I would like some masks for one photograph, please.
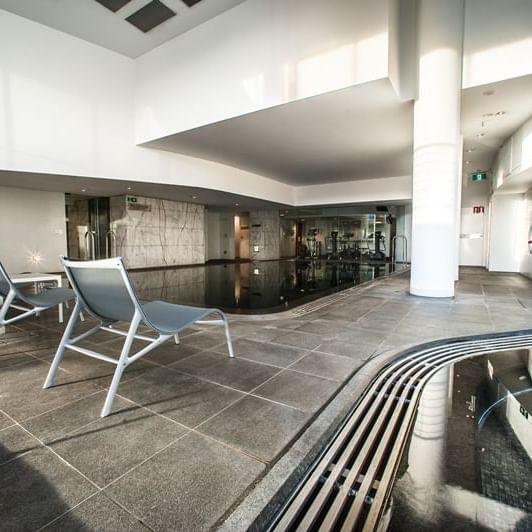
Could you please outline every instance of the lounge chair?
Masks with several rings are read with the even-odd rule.
[[[41,312],[61,304],[65,304],[70,300],[75,299],[75,293],[70,288],[47,288],[36,294],[26,294],[21,291],[22,285],[13,283],[10,277],[0,262],[0,297],[4,300],[0,311],[0,328]],[[20,310],[23,312],[7,319],[7,314],[10,308]],[[20,303],[27,305],[23,307]]]
[[[145,355],[172,337],[179,343],[178,332],[194,324],[220,325],[224,326],[229,356],[234,357],[227,320],[223,312],[217,309],[186,306],[168,303],[163,301],[139,302],[121,258],[90,261],[78,261],[65,258],[61,259],[71,285],[77,296],[76,304],[66,328],[43,388],[52,386],[58,368],[62,360],[65,349],[70,349],[79,353],[115,364],[116,368],[100,417],[107,416],[111,411],[113,401],[123,372],[127,366]],[[117,359],[98,352],[75,345],[102,329],[126,337],[120,355]],[[85,310],[98,320],[99,324],[76,337],[72,338],[72,333],[80,312]],[[159,336],[155,338],[137,334],[138,329],[142,322]],[[145,341],[149,344],[135,353],[130,354],[134,339]],[[112,324],[118,321],[130,322],[129,328],[127,332],[113,328]],[[217,314],[220,319],[201,320],[210,314]]]

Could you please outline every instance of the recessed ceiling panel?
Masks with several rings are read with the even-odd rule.
[[[113,12],[117,12],[119,10],[131,1],[132,0],[96,0],[96,1]]]
[[[158,0],[152,0],[152,1],[125,19],[130,23],[145,33],[151,30],[162,23],[176,15],[176,13]]]

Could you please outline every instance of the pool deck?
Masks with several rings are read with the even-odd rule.
[[[352,290],[330,304],[301,315],[284,315],[261,319],[231,318],[231,326],[236,358],[228,359],[222,331],[197,327],[184,333],[180,345],[168,343],[126,369],[111,417],[98,418],[114,366],[67,351],[54,389],[41,389],[62,331],[55,309],[9,328],[0,341],[0,521],[2,529],[41,530],[246,530],[283,481],[330,432],[360,394],[380,366],[403,349],[437,339],[527,329],[532,327],[532,281],[517,274],[495,274],[479,268],[464,268],[453,300],[421,299],[408,295],[408,273],[380,279]],[[117,355],[121,340],[109,334],[93,337],[101,350]]]

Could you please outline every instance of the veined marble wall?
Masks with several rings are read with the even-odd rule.
[[[259,260],[280,259],[280,223],[279,212],[276,210],[256,210],[250,212],[250,228],[251,260]]]
[[[132,196],[119,196],[110,198],[111,226],[116,235],[116,254],[123,257],[128,268],[135,268],[189,264],[203,264],[205,260],[205,211],[202,205],[136,196],[134,202],[127,200]]]

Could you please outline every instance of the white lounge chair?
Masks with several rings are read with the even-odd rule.
[[[139,302],[121,258],[90,261],[78,261],[65,258],[61,259],[71,285],[77,297],[76,304],[66,328],[44,385],[45,389],[53,385],[55,376],[66,349],[70,349],[82,354],[115,364],[116,368],[100,417],[106,416],[111,412],[112,404],[125,368],[172,337],[179,343],[178,332],[194,324],[220,325],[224,326],[229,356],[234,357],[227,319],[222,311],[218,309],[186,306],[168,303],[163,301]],[[119,358],[115,359],[105,354],[75,345],[102,329],[126,337]],[[85,310],[99,321],[98,325],[74,338],[71,336],[76,322],[81,312]],[[154,338],[136,334],[141,323],[145,324],[159,336]],[[145,340],[149,344],[136,353],[130,354],[134,339]],[[112,323],[118,321],[130,322],[129,330],[125,332],[111,327]],[[210,314],[217,314],[219,319],[201,320]]]
[[[45,289],[36,294],[26,294],[21,291],[22,285],[14,283],[1,263],[0,264],[0,297],[4,300],[0,309],[0,328],[39,313],[60,304],[65,304],[76,297],[72,289],[59,287]],[[10,308],[13,308],[23,312],[7,319],[7,314]],[[23,307],[20,303],[27,305]]]

